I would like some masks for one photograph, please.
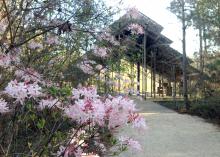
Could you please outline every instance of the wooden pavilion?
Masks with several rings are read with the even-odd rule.
[[[142,57],[140,57],[133,61],[136,66],[137,70],[137,82],[141,82],[141,84],[137,84],[136,88],[140,93],[145,98],[149,96],[155,98],[158,96],[164,97],[165,96],[173,96],[173,98],[176,98],[177,92],[180,97],[182,94],[182,54],[169,46],[173,42],[162,34],[163,27],[145,15],[140,12],[136,10],[129,11],[123,16],[112,24],[111,28],[114,32],[114,36],[121,42],[126,41],[127,43],[127,39],[131,37],[131,32],[128,28],[128,25],[135,23],[141,25],[144,29],[145,33],[138,36],[135,41],[135,44],[127,47],[126,55],[128,62],[134,54]],[[187,74],[195,73],[195,69],[188,64],[188,68]],[[192,62],[189,58],[188,63]],[[150,88],[148,87],[150,83]],[[139,87],[142,86],[142,89]]]

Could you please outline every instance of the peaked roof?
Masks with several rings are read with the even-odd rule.
[[[160,73],[161,68],[165,69],[165,71],[167,75],[171,75],[173,73],[171,69],[171,64],[175,64],[177,66],[178,76],[182,75],[182,54],[176,50],[170,47],[170,45],[172,42],[170,39],[165,36],[161,34],[163,27],[159,24],[139,11],[135,9],[131,9],[124,15],[112,24],[110,27],[114,32],[113,33],[114,35],[118,35],[123,34],[125,31],[126,33],[125,37],[129,37],[129,33],[128,26],[133,23],[136,23],[140,25],[144,28],[147,35],[147,59],[148,65],[151,55],[150,51],[153,50],[157,49],[158,53],[157,57],[158,65],[158,72]],[[139,35],[138,40],[139,46],[140,44],[140,39],[142,44],[143,44],[144,39],[144,35]],[[188,74],[192,72],[192,68],[189,68]],[[142,53],[143,49],[140,48],[139,52],[136,53]],[[189,58],[188,63],[192,62]]]

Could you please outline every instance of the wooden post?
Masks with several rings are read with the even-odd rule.
[[[132,61],[131,66],[131,86],[133,92],[134,89],[134,63]]]
[[[144,53],[142,53],[142,65],[141,68],[142,66],[141,71],[142,78],[141,76],[142,80],[142,91],[141,89],[142,94],[141,92],[142,97],[144,97]]]
[[[146,53],[147,49],[146,51],[147,43],[147,36],[146,29],[145,27],[144,40],[144,65],[143,63],[144,77],[142,81],[145,82],[143,84],[145,85],[142,87],[144,90],[144,98],[146,99],[147,84],[147,77],[146,73],[147,75],[146,64],[146,55],[147,51]]]
[[[153,97],[153,52],[151,50],[151,97]]]
[[[121,60],[119,60],[119,63],[118,68],[119,66],[118,71],[119,76],[118,81],[118,91],[120,95],[121,87],[121,68],[120,70],[121,66]]]
[[[137,65],[137,92],[141,93],[140,92],[140,62],[138,60]]]
[[[155,91],[156,85],[156,52],[154,52],[153,55],[153,65],[154,63],[153,68],[153,90],[154,98],[156,98],[156,89]]]
[[[164,67],[162,70],[162,97],[164,97],[164,76],[163,78],[164,72]]]
[[[112,89],[112,93],[114,93],[114,88],[113,77],[113,73],[114,69],[113,68],[113,64],[111,64],[111,71],[112,69],[111,74],[111,79],[112,83],[111,81],[112,85],[111,83]]]
[[[172,65],[173,81],[173,101],[176,107],[177,110],[178,108],[176,101],[176,65]]]

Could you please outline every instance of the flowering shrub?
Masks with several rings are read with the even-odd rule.
[[[48,91],[43,96],[41,87],[33,90],[32,85],[21,83],[17,83],[17,81],[13,81],[5,88],[5,92],[10,97],[15,98],[15,100],[8,103],[2,99],[0,101],[0,111],[2,115],[8,113],[8,115],[13,117],[16,112],[16,118],[12,122],[16,124],[17,138],[22,137],[24,142],[23,145],[30,146],[24,150],[32,154],[36,154],[43,153],[48,155],[55,154],[62,156],[77,156],[81,157],[84,154],[94,153],[102,156],[108,154],[115,153],[108,151],[110,147],[114,146],[121,150],[128,146],[141,151],[141,145],[136,141],[130,138],[117,138],[115,133],[122,127],[131,124],[133,128],[141,129],[145,129],[146,127],[144,119],[137,114],[136,111],[135,105],[132,100],[120,96],[118,97],[102,97],[98,95],[96,89],[93,87],[80,87],[82,88],[72,90],[72,95],[68,95],[66,91],[67,96],[57,98],[56,99],[51,96],[59,93],[59,89]],[[41,136],[45,136],[49,134],[51,136],[46,143],[43,141],[38,143],[31,135],[26,133],[25,128],[30,132],[40,133]],[[10,123],[0,124],[3,130],[2,136],[6,137],[11,135],[7,135],[6,128],[13,129]],[[50,98],[44,99],[45,95],[51,95]],[[38,150],[38,145],[43,148]],[[26,134],[29,138],[24,138]],[[33,135],[39,137],[39,136],[35,134]]]
[[[96,42],[102,44],[96,44],[102,46],[91,46],[91,49],[84,53],[92,52],[93,56],[105,60],[112,55],[112,48],[121,45],[108,31],[104,31],[98,36],[93,30],[97,29],[98,24],[102,26],[108,21],[101,21],[109,16],[99,8],[100,4],[94,5],[95,1],[73,1],[70,5],[68,0],[63,0],[59,1],[55,0],[39,1],[26,0],[22,1],[7,0],[2,0],[0,11],[0,79],[1,83],[0,92],[0,156],[52,156],[79,157],[89,154],[102,156],[107,155],[116,155],[130,147],[141,150],[140,144],[136,141],[129,137],[117,137],[117,132],[125,126],[129,125],[138,130],[146,129],[145,119],[138,114],[133,101],[125,97],[102,97],[97,93],[96,88],[87,86],[76,88],[71,87],[71,81],[66,80],[63,71],[68,70],[71,79],[74,77],[81,81],[82,77],[82,73],[88,75],[94,75],[96,71],[107,72],[104,66],[79,52],[88,49],[89,45],[95,44],[94,39],[93,36],[97,37]],[[72,76],[72,64],[82,71]],[[138,34],[142,33],[140,28],[133,25],[130,29]],[[72,54],[72,52],[78,53],[80,54]]]

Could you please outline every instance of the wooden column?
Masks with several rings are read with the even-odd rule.
[[[119,61],[118,65],[119,63],[118,68],[119,66],[118,71],[118,76],[119,74],[118,83],[118,91],[120,95],[121,87],[121,60],[119,60]]]
[[[153,52],[151,50],[151,97],[153,97]]]
[[[113,75],[114,67],[113,69],[113,64],[111,64],[111,83],[112,89],[112,93],[114,93],[114,84],[113,81],[114,83],[113,78],[114,76]]]
[[[154,98],[156,98],[156,50],[153,54],[153,90]]]
[[[176,65],[172,65],[173,81],[173,95],[172,93],[173,97],[173,101],[177,109],[176,98]]]
[[[137,62],[137,90],[140,94],[140,62]]]
[[[164,97],[164,76],[163,78],[164,72],[164,67],[162,70],[162,91],[163,89],[162,93],[162,97]]]
[[[144,90],[144,98],[146,99],[147,84],[147,77],[146,73],[147,75],[146,62],[146,58],[147,48],[146,50],[147,46],[147,34],[146,29],[145,27],[144,40],[144,65],[143,63],[144,77],[142,81],[145,82],[143,84],[145,85],[142,87]]]

